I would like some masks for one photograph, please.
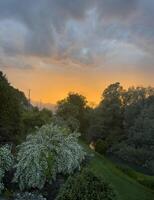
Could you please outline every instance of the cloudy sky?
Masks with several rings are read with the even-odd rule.
[[[92,102],[98,102],[104,87],[111,83],[118,81],[126,87],[133,85],[154,85],[154,0],[22,0],[0,0],[0,69],[6,73],[11,83],[22,90],[27,94],[29,87],[32,92],[32,99],[36,101],[49,102],[53,103],[67,95],[68,91],[75,91],[87,96],[88,100]]]

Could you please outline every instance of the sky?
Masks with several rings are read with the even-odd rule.
[[[154,86],[154,0],[25,0],[0,0],[0,68],[7,76],[12,85],[24,91],[27,96],[29,88],[31,91],[31,97],[33,101],[40,101],[43,103],[55,103],[66,96],[70,92],[77,92],[85,95],[90,102],[99,103],[103,89],[110,84],[118,81],[126,88],[133,85]]]

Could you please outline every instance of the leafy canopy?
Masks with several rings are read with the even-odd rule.
[[[85,97],[77,93],[69,93],[67,97],[68,98],[62,99],[64,100],[59,101],[57,106],[58,106],[56,114],[59,117],[66,122],[71,129],[72,130],[78,130],[82,133],[84,132],[87,124],[86,118],[85,113],[86,115],[87,105],[87,101]]]

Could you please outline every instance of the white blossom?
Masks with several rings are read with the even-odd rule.
[[[9,171],[10,169],[13,165],[13,155],[11,153],[11,147],[9,145],[5,145],[5,146],[0,147],[0,194],[1,192],[4,188],[4,184],[3,184],[2,180],[5,174],[5,172]]]
[[[45,200],[47,199],[42,196],[43,195],[28,192],[24,192],[26,193],[18,193],[14,199],[15,200]]]
[[[29,135],[24,143],[18,146],[19,150],[17,156],[16,172],[15,174],[14,181],[19,183],[19,186],[21,190],[28,188],[37,188],[42,189],[46,181],[51,181],[56,178],[56,174],[61,173],[65,174],[69,174],[73,172],[76,168],[80,168],[80,164],[85,157],[85,153],[79,144],[77,140],[78,134],[70,133],[68,129],[51,124],[49,125],[45,125],[38,129],[35,135]]]

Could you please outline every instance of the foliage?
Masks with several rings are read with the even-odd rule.
[[[36,106],[35,108],[31,108],[31,109],[24,112],[22,116],[23,126],[23,127],[25,134],[29,132],[30,132],[34,131],[36,127],[41,127],[43,125],[51,123],[52,117],[52,111],[49,110],[44,108],[45,109],[39,110]]]
[[[107,142],[100,139],[98,140],[97,141],[95,147],[95,149],[98,153],[103,154],[105,154],[108,148],[108,146]]]
[[[121,98],[123,90],[122,86],[120,86],[120,83],[114,83],[116,84],[111,84],[108,88],[104,90],[101,103],[100,104],[100,109],[103,122],[102,120],[102,122],[106,132],[106,134],[112,134],[114,131],[114,134],[119,134],[122,128],[122,118],[123,120],[122,111],[122,102]]]
[[[36,193],[32,193],[27,192],[23,193],[19,193],[15,196],[14,200],[46,200],[46,198],[45,198],[41,195]]]
[[[6,78],[6,77],[1,71],[0,74],[0,119],[0,143],[13,142],[15,142],[16,144],[18,136],[21,134],[22,124],[21,120],[22,110],[26,105],[27,102],[25,97],[24,94],[11,86]]]
[[[13,164],[13,157],[11,153],[11,149],[10,146],[6,145],[1,147],[0,148],[0,194],[1,192],[4,188],[3,181],[2,183],[5,173],[5,172],[9,171]]]
[[[144,105],[143,103],[142,108],[139,112],[139,113],[134,120],[134,122],[131,127],[128,128],[127,133],[127,138],[124,140],[119,144],[114,146],[113,151],[114,153],[120,157],[128,162],[133,163],[137,165],[140,165],[148,169],[152,173],[154,173],[154,169],[153,165],[154,161],[154,153],[153,155],[154,149],[154,136],[153,132],[154,128],[154,96],[151,96],[146,99],[144,99]]]
[[[24,93],[15,88],[11,86],[7,79],[5,75],[0,71],[0,124],[0,143],[2,144],[9,143],[18,144],[24,137],[28,132],[30,132],[34,130],[36,126],[40,127],[41,126],[48,123],[51,123],[52,116],[52,112],[46,109],[43,109],[40,111],[36,108],[29,104],[29,102],[25,96]]]
[[[94,175],[92,172],[88,171],[84,171],[81,173],[69,178],[65,184],[60,191],[60,192],[56,200],[79,200],[77,199],[84,200],[113,200],[117,199],[114,191],[110,185],[103,180]]]
[[[64,99],[58,102],[56,115],[64,120],[73,131],[75,130],[79,130],[81,133],[85,132],[85,130],[87,127],[87,123],[86,112],[88,107],[87,106],[87,101],[85,97],[77,93],[69,93],[67,98]]]
[[[124,92],[122,98],[123,98],[124,112],[124,124],[126,131],[132,127],[134,123],[134,122],[141,112],[144,107],[144,106],[149,98],[150,97],[154,96],[154,88],[148,87],[147,88],[141,87],[131,87],[126,91]]]
[[[2,180],[4,176],[4,172],[1,168],[0,171],[0,194],[4,188],[4,184],[3,184]]]
[[[154,133],[153,135],[154,127],[154,88],[148,87],[147,88],[141,87],[132,87],[127,90],[123,90],[119,83],[114,83],[116,84],[112,84],[105,89],[102,96],[102,100],[99,105],[91,113],[90,124],[87,135],[88,141],[94,141],[97,145],[97,151],[101,152],[100,148],[105,146],[100,144],[100,139],[105,141],[106,147],[107,152],[111,152],[130,163],[142,166],[147,168],[152,173],[154,173]]]
[[[80,168],[80,164],[84,158],[85,154],[83,150],[80,146],[77,141],[77,133],[71,133],[68,129],[51,124],[49,125],[45,125],[38,129],[34,135],[29,135],[24,143],[18,146],[19,150],[17,156],[17,160],[16,171],[14,181],[19,183],[20,190],[27,188],[37,188],[42,189],[46,181],[50,181],[56,177],[56,174],[60,173],[64,174],[68,174],[72,173],[75,169]]]
[[[116,138],[115,135],[119,135],[118,136],[122,134],[123,124],[123,112],[122,103],[122,99],[121,98],[123,93],[123,89],[121,85],[120,87],[120,83],[114,83],[116,84],[112,84],[105,89],[102,96],[102,100],[97,108],[95,108],[91,122],[88,132],[92,135],[92,140],[97,140],[98,138],[105,139],[106,139],[112,135],[112,137]]]

